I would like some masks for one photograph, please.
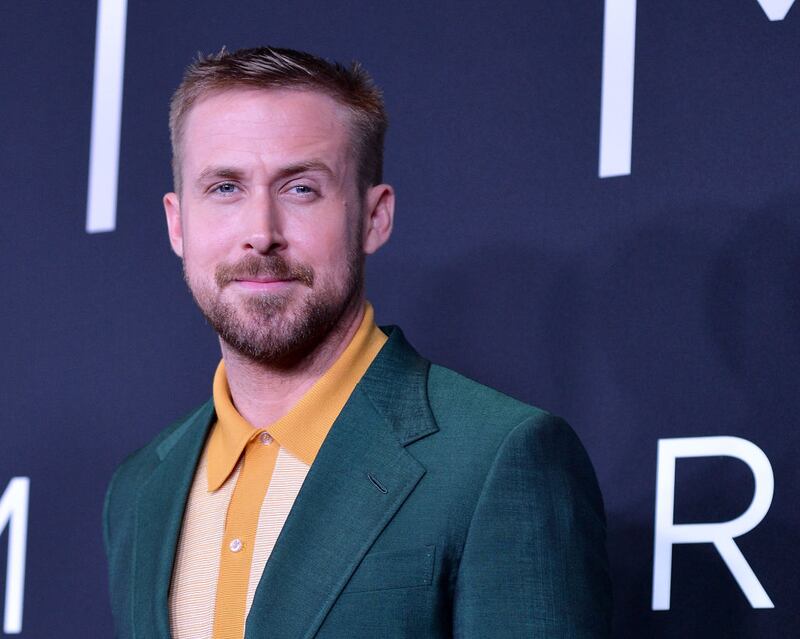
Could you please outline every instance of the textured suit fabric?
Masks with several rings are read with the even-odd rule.
[[[246,638],[327,638],[526,637],[597,638],[609,636],[610,594],[602,501],[591,465],[575,434],[563,420],[519,402],[418,357],[397,328],[389,328],[389,340],[357,386],[321,448],[266,565],[247,620]],[[111,601],[119,638],[169,637],[167,605],[172,565],[186,497],[214,412],[210,401],[185,419],[171,426],[120,465],[109,486],[104,513],[104,532],[109,561]]]

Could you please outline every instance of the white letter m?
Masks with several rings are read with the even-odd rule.
[[[19,634],[22,629],[22,621],[24,590],[29,491],[29,477],[15,477],[10,480],[0,500],[0,535],[8,525],[9,533],[5,593],[5,600],[3,630],[4,634]]]

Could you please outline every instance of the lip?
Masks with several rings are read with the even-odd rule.
[[[275,290],[287,287],[292,284],[295,280],[265,279],[237,279],[233,281],[233,283],[245,289],[262,291],[267,290]]]

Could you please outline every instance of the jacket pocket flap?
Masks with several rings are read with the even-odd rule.
[[[435,554],[435,545],[430,545],[414,549],[405,549],[377,552],[366,555],[351,578],[343,592],[348,593],[401,588],[431,585],[432,580]]]

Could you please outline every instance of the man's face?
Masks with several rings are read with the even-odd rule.
[[[370,231],[370,212],[376,202],[372,188],[363,199],[357,189],[357,164],[352,148],[347,111],[331,98],[316,91],[235,89],[209,95],[193,106],[187,117],[182,144],[182,193],[166,195],[164,200],[173,250],[183,258],[185,278],[200,308],[224,341],[252,360],[279,364],[292,361],[312,349],[361,302],[364,253],[378,248],[364,238]]]

